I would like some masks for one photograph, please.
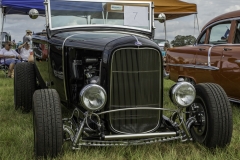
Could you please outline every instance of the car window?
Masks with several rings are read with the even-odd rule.
[[[209,43],[212,44],[222,44],[227,43],[228,37],[230,32],[230,28],[231,22],[230,21],[228,22],[223,23],[219,24],[218,24],[212,27],[210,34]]]
[[[69,0],[70,1],[51,0],[50,3],[50,13],[49,11],[50,16],[49,21],[50,19],[50,27],[52,30],[73,27],[86,27],[99,25],[100,26],[106,26],[126,28],[131,28],[149,31],[151,30],[151,17],[150,10],[151,12],[151,7],[150,3],[146,2],[136,3],[138,2],[129,2],[123,3],[125,2],[117,3],[104,1],[98,2],[89,2]]]
[[[198,44],[204,44],[206,35],[206,31],[202,36],[198,42]]]
[[[235,38],[234,43],[240,43],[240,21],[239,21],[237,26],[235,34]]]

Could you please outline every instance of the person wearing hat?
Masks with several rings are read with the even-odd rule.
[[[30,42],[32,38],[32,31],[30,30],[26,30],[26,34],[23,38],[23,43],[28,42]]]
[[[18,60],[22,58],[21,57],[15,50],[11,49],[12,43],[11,41],[7,41],[4,48],[0,50],[0,53],[1,63],[9,66],[8,75],[9,78],[10,76],[10,79],[15,65],[16,63],[20,63],[22,61]],[[17,58],[19,59],[16,59]]]

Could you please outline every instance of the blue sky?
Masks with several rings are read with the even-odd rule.
[[[239,0],[207,0],[209,1],[203,0],[183,0],[183,1],[197,4],[198,14],[197,13],[200,31],[202,28],[208,21],[217,16],[224,13],[236,10],[240,10],[240,5]],[[25,29],[29,29],[35,32],[42,31],[45,27],[45,17],[39,17],[34,20],[30,19],[28,15],[7,15],[4,24],[4,31],[8,32],[12,35],[12,39],[17,40],[15,42],[22,41],[22,38],[25,34]],[[194,35],[195,37],[199,34],[197,24],[195,20],[195,29],[194,26],[194,15],[190,15],[185,17],[172,20],[166,22],[167,28],[167,39],[173,40],[175,36],[180,35]],[[154,24],[157,26],[155,38],[160,38],[164,39],[164,29],[163,25],[158,22]]]

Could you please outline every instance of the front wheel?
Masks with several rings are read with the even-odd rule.
[[[230,105],[229,101],[225,92],[219,85],[211,83],[201,83],[196,85],[196,98],[194,102],[188,109],[189,113],[188,117],[195,117],[196,120],[193,126],[191,127],[190,132],[192,136],[195,141],[205,145],[207,148],[224,147],[230,143],[232,135],[233,126],[232,117],[232,109]]]
[[[22,110],[23,108],[23,112],[29,112],[32,108],[32,96],[34,92],[36,89],[36,76],[34,68],[34,64],[33,64],[25,62],[16,64],[14,70],[14,99],[15,109],[21,108]]]
[[[60,153],[61,153],[63,142],[63,131],[62,116],[59,96],[56,90],[52,89],[39,89],[41,90],[36,90],[33,96],[33,122],[34,128],[33,126],[34,132],[34,149],[36,157],[45,157],[49,156],[51,157],[55,157]]]

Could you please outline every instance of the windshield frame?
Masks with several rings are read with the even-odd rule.
[[[55,30],[59,30],[73,28],[78,28],[78,30],[81,30],[81,28],[117,28],[135,30],[142,31],[146,32],[151,33],[153,29],[153,18],[154,18],[153,14],[154,12],[153,7],[153,3],[150,1],[120,1],[102,0],[62,0],[65,1],[70,1],[89,2],[112,3],[119,3],[128,4],[132,4],[136,3],[136,4],[140,3],[143,4],[147,4],[149,7],[149,29],[140,28],[136,27],[120,25],[101,24],[87,25],[77,25],[58,27],[52,27],[51,9],[50,4],[51,4],[51,0],[48,0],[48,7],[47,5],[48,12],[46,12],[48,17],[48,25],[49,29],[53,31]]]

